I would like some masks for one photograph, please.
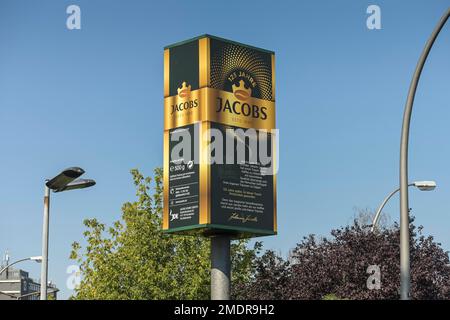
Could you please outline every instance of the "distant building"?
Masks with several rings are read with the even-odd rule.
[[[40,296],[40,285],[41,284],[29,277],[29,273],[23,270],[11,268],[9,268],[0,274],[0,300],[39,300]],[[49,296],[51,296],[56,300],[58,290],[55,285],[49,283],[48,292]]]

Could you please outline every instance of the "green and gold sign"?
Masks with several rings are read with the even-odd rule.
[[[276,234],[276,170],[275,91],[274,52],[207,35],[189,40],[167,47],[164,51],[164,200],[163,229],[168,232],[190,233],[197,232],[207,235],[226,233],[236,237],[246,237]]]

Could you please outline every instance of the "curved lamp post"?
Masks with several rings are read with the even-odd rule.
[[[32,260],[30,261],[35,261],[39,263],[42,262],[42,257],[40,256],[36,256],[34,257],[30,257],[18,260],[12,263],[5,266],[5,267],[0,270],[0,274],[2,273],[10,267],[18,263],[25,261]]]
[[[404,112],[401,136],[400,159],[400,276],[401,286],[400,291],[402,300],[408,300],[410,288],[410,250],[409,246],[410,238],[409,229],[408,176],[408,148],[410,125],[411,115],[416,91],[421,73],[429,53],[438,35],[450,16],[450,8],[448,8],[431,35],[427,42],[416,67],[410,86]]]
[[[384,200],[378,208],[372,223],[371,232],[374,232],[376,227],[382,211],[387,202],[391,199],[390,198],[400,190],[400,188],[397,188],[397,189],[391,192]],[[432,181],[419,181],[408,184],[408,188],[412,186],[416,187],[421,191],[431,191],[435,189],[436,187],[436,182]]]
[[[49,230],[49,219],[50,197],[50,189],[54,192],[60,192],[91,187],[97,183],[91,179],[77,179],[86,172],[78,167],[72,167],[63,171],[58,175],[51,179],[46,181],[45,185],[44,204],[44,212],[42,240],[42,261],[41,272],[40,295],[40,300],[47,300],[47,287],[48,265],[48,252]]]

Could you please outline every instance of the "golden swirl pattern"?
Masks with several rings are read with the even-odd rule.
[[[210,79],[211,87],[217,89],[231,92],[231,84],[229,78],[232,73],[242,71],[252,76],[256,83],[256,87],[252,88],[252,96],[256,98],[273,101],[272,92],[272,85],[271,64],[270,55],[265,53],[259,52],[250,48],[230,43],[220,44],[215,44],[211,43],[211,75]]]

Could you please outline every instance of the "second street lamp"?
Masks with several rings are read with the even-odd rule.
[[[409,216],[408,172],[408,157],[409,135],[412,112],[415,96],[420,77],[427,58],[434,43],[440,32],[446,23],[450,16],[450,8],[448,8],[433,31],[425,46],[417,64],[410,86],[404,111],[402,125],[400,149],[400,285],[400,295],[402,300],[410,300],[410,247]]]
[[[91,179],[78,179],[85,171],[78,167],[72,167],[63,171],[58,175],[51,179],[46,181],[45,185],[44,206],[43,231],[42,238],[42,256],[41,277],[40,300],[47,300],[47,288],[48,266],[48,251],[49,229],[49,219],[50,197],[50,190],[56,193],[66,191],[90,187],[95,185],[95,181]]]
[[[401,189],[397,187],[397,189],[390,193],[384,200],[379,207],[376,213],[372,223],[371,232],[374,232],[382,211],[384,207],[391,197]],[[436,182],[434,181],[417,181],[412,183],[408,184],[408,188],[412,186],[416,187],[421,191],[431,191],[435,189],[436,187]]]
[[[18,263],[25,261],[35,261],[39,263],[42,262],[42,257],[40,256],[32,256],[34,257],[29,257],[15,261],[15,262],[8,264],[3,268],[0,270],[0,274],[2,273],[10,267]]]

